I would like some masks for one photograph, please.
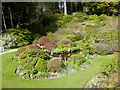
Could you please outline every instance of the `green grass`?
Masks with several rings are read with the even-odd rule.
[[[18,76],[16,76],[14,72],[15,72],[15,70],[18,65],[18,63],[13,61],[11,60],[13,59],[11,59],[15,52],[11,52],[13,53],[9,53],[1,55],[0,58],[2,57],[2,88],[82,88],[87,81],[94,75],[101,70],[100,69],[101,64],[108,62],[114,55],[106,56],[96,57],[96,58],[92,65],[85,69],[78,72],[76,72],[72,74],[58,78],[54,79],[44,80],[26,80],[22,79]]]

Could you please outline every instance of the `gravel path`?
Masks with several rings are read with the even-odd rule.
[[[0,52],[0,55],[11,52],[17,51],[19,49],[11,49],[13,50],[3,51],[5,52]]]

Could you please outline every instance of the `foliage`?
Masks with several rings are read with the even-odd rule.
[[[34,58],[35,57],[39,57],[46,60],[49,59],[50,59],[49,53],[48,55],[45,51],[44,53],[44,50],[40,49],[26,49],[26,51],[25,49],[23,53],[20,53],[18,52],[22,52],[20,50],[16,53],[18,53],[20,54],[16,54],[18,55],[14,57],[14,60],[18,61],[22,61],[21,60],[26,58],[29,57]]]
[[[96,39],[102,40],[103,39],[105,41],[117,40],[118,38],[118,33],[119,29],[113,29],[108,31],[106,30],[101,33],[96,35]]]
[[[41,37],[38,41],[38,43],[42,46],[44,46],[45,43],[51,41],[46,37],[45,36]]]
[[[34,40],[33,40],[32,44],[38,44],[38,40],[36,39]]]
[[[118,51],[118,40],[114,41],[110,41],[106,43],[99,43],[94,45],[94,49],[96,53],[102,55],[111,54],[116,51]]]
[[[60,40],[60,44],[61,43],[64,45],[70,43],[70,40],[66,38],[64,38]]]
[[[107,16],[105,14],[101,14],[98,18],[98,20],[103,21],[107,20]]]
[[[4,35],[0,35],[0,46],[4,46],[4,48],[7,48],[16,47],[17,42],[16,44],[17,41],[14,35],[12,34],[2,34]]]
[[[61,69],[62,64],[59,58],[57,57],[55,57],[51,59],[48,63],[48,68],[50,71],[51,72],[59,72]]]
[[[72,41],[74,41],[75,37],[75,35],[73,34],[69,34],[65,36],[67,38],[71,40]]]
[[[71,15],[65,15],[67,16],[63,16],[62,22],[63,20],[64,24],[68,23],[72,20],[73,16]]]
[[[54,48],[57,48],[59,46],[55,45],[57,44],[51,41],[48,41],[50,42],[46,42],[45,45],[44,43],[45,49],[50,50]]]
[[[12,33],[15,37],[17,41],[16,40],[17,46],[23,46],[27,45],[32,42],[33,39],[32,34],[31,32],[26,29],[9,29],[5,31],[7,32],[5,33],[11,34]]]
[[[71,47],[70,50],[72,51],[79,50],[81,48],[78,46],[74,47]]]
[[[82,40],[84,37],[81,33],[77,33],[75,34],[75,38],[78,42],[78,40]]]
[[[71,55],[68,61],[67,62],[67,66],[71,68],[75,67],[73,66],[78,67],[82,64],[87,61],[87,60],[83,54],[79,53],[80,54],[75,54]]]
[[[46,64],[45,60],[40,58],[36,64],[35,67],[36,70],[42,72],[46,72],[47,68],[47,64]]]
[[[74,16],[75,17],[78,19],[76,19],[74,18],[75,22],[77,20],[77,22],[81,22],[88,19],[88,17],[86,13],[76,12]]]
[[[118,72],[118,63],[119,65],[118,60],[118,56],[116,54],[116,56],[112,58],[112,61],[106,64],[103,64],[101,67],[101,73],[103,73],[103,74],[108,76],[113,73]]]
[[[89,18],[89,20],[97,20],[98,19],[98,15],[94,14],[95,15],[90,15]]]
[[[61,43],[58,45],[58,49],[62,49],[63,47],[63,45]]]

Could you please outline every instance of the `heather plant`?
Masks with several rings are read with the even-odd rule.
[[[96,53],[102,55],[111,54],[117,51],[118,51],[118,40],[114,41],[110,41],[106,43],[99,43],[94,45],[94,49]]]

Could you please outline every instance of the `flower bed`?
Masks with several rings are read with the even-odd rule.
[[[116,54],[116,57],[113,58],[112,61],[111,61],[108,63],[101,66],[101,72],[98,73],[91,78],[91,80],[90,80],[85,84],[84,88],[111,88],[116,87],[120,85],[120,82],[118,82],[118,70],[119,72],[118,63],[118,58]]]
[[[15,58],[16,61],[19,61],[19,65],[16,70],[16,74],[22,78],[25,79],[39,80],[43,80],[48,79],[55,78],[67,75],[71,73],[76,72],[85,68],[91,65],[93,61],[93,58],[96,56],[85,55],[81,53],[79,54],[73,55],[66,61],[62,60],[61,61],[59,57],[53,57],[46,53],[44,50],[40,49],[31,49],[33,50],[28,50],[22,53]]]

